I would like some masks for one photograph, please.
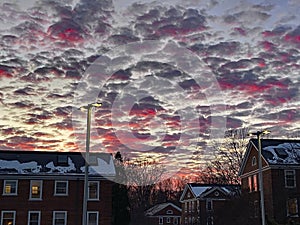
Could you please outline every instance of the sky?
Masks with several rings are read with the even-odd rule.
[[[267,129],[272,132],[270,137],[279,138],[300,137],[299,97],[300,37],[300,2],[296,0],[276,1],[245,0],[235,1],[216,0],[136,1],[84,0],[50,1],[46,0],[10,1],[0,0],[0,149],[43,151],[85,151],[87,112],[78,109],[94,102],[101,102],[103,106],[93,109],[91,128],[91,151],[114,153],[120,151],[126,158],[147,157],[166,165],[169,171],[195,171],[210,158],[210,141],[224,137],[226,130],[246,128],[253,131]]]

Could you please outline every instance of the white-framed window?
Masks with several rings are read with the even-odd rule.
[[[167,209],[166,214],[170,215],[173,214],[173,210],[168,210]]]
[[[206,203],[206,207],[208,211],[211,211],[213,208],[213,203],[211,199],[207,199]]]
[[[295,188],[296,186],[296,181],[295,170],[285,170],[285,187],[290,188]]]
[[[30,194],[29,199],[34,200],[41,200],[42,198],[43,185],[43,181],[41,180],[31,180],[30,183]]]
[[[187,212],[187,202],[185,202],[184,205],[185,212]]]
[[[55,186],[54,195],[59,196],[64,196],[68,195],[68,181],[55,181]]]
[[[18,181],[16,180],[4,180],[3,196],[4,195],[17,195],[18,189]]]
[[[99,217],[99,212],[95,211],[88,211],[87,214],[87,224],[90,225],[98,225]]]
[[[296,217],[300,216],[298,214],[298,202],[297,198],[290,198],[292,199],[288,199],[287,202],[287,216],[292,217]]]
[[[33,200],[41,200],[42,198],[42,186],[43,182],[40,180],[31,180],[30,183],[30,199]]]
[[[163,224],[163,217],[160,216],[159,219],[159,224]]]
[[[171,223],[171,221],[170,217],[167,217],[166,221],[167,223]]]
[[[28,214],[28,225],[40,225],[40,218],[41,212],[39,211],[29,211]]]
[[[15,220],[16,215],[16,211],[1,211],[1,225],[15,225],[16,219]]]
[[[91,200],[99,200],[99,181],[89,181],[88,186],[88,199]]]
[[[65,211],[53,211],[53,225],[66,225],[67,223],[67,212]]]

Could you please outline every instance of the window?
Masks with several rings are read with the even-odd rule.
[[[53,225],[66,225],[67,223],[67,212],[63,211],[54,211],[53,214]]]
[[[252,192],[252,178],[250,175],[248,178],[248,184],[249,192]]]
[[[90,225],[98,225],[98,214],[100,213],[96,212],[87,212],[87,224]]]
[[[295,172],[295,170],[285,170],[285,186],[288,188],[292,188],[296,187]]]
[[[173,211],[172,210],[168,210],[167,209],[166,214],[173,214]]]
[[[68,195],[68,181],[55,181],[55,190],[54,195],[58,195],[63,196]]]
[[[188,224],[188,218],[186,217],[184,218],[185,224]]]
[[[4,195],[17,195],[17,193],[18,181],[16,180],[4,180],[3,196]]]
[[[252,166],[255,166],[257,163],[256,157],[254,156],[253,156],[252,160],[252,164],[251,162]]]
[[[298,205],[297,198],[292,198],[288,200],[287,203],[287,215],[293,217],[299,216],[298,215]]]
[[[209,198],[206,202],[206,206],[208,211],[212,210],[213,208],[212,200],[210,199]]]
[[[184,205],[185,211],[186,213],[187,211],[187,203],[186,201]]]
[[[170,223],[171,221],[170,217],[167,217],[167,221],[165,222]]]
[[[213,217],[208,217],[207,220],[207,225],[213,225]]]
[[[253,206],[254,210],[253,208],[254,212],[254,218],[258,218],[259,214],[259,203],[256,199],[256,201],[254,201],[254,208]]]
[[[258,186],[257,179],[257,175],[255,175],[257,174],[253,175],[253,186],[252,190],[254,191],[258,191]]]
[[[177,225],[178,223],[178,217],[174,217],[173,222],[174,225]]]
[[[97,181],[91,181],[89,182],[88,191],[88,199],[91,200],[99,200],[99,182]]]
[[[159,224],[163,224],[163,217],[159,217]]]
[[[1,225],[15,225],[15,220],[16,212],[14,211],[2,211],[1,214]]]
[[[28,225],[40,225],[40,211],[29,211],[28,214]]]
[[[42,197],[42,181],[38,180],[32,180],[30,184],[31,185],[30,190],[30,199],[33,200],[40,200]]]
[[[66,155],[58,155],[57,158],[57,162],[59,166],[67,166],[68,164],[68,156]]]

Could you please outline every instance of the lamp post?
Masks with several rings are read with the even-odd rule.
[[[83,215],[82,221],[82,225],[87,225],[87,211],[88,191],[88,183],[89,163],[89,159],[90,139],[90,135],[91,123],[91,119],[92,111],[93,107],[100,107],[101,105],[101,103],[92,103],[80,108],[81,109],[86,109],[87,111],[87,119],[86,138],[86,145],[85,164],[84,183],[84,189],[83,204],[83,208],[82,217]]]
[[[259,183],[260,199],[261,217],[261,219],[262,225],[264,225],[266,224],[265,219],[265,214],[264,197],[263,183],[262,168],[262,153],[261,140],[261,136],[270,133],[270,131],[266,130],[262,130],[264,131],[258,131],[253,133],[249,133],[252,135],[256,135],[257,136],[258,144],[258,155],[259,177]]]

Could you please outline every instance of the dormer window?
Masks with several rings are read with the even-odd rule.
[[[252,158],[252,166],[255,166],[257,163],[256,157],[254,155]]]
[[[68,156],[66,155],[58,155],[57,160],[58,166],[67,166],[68,164]]]

